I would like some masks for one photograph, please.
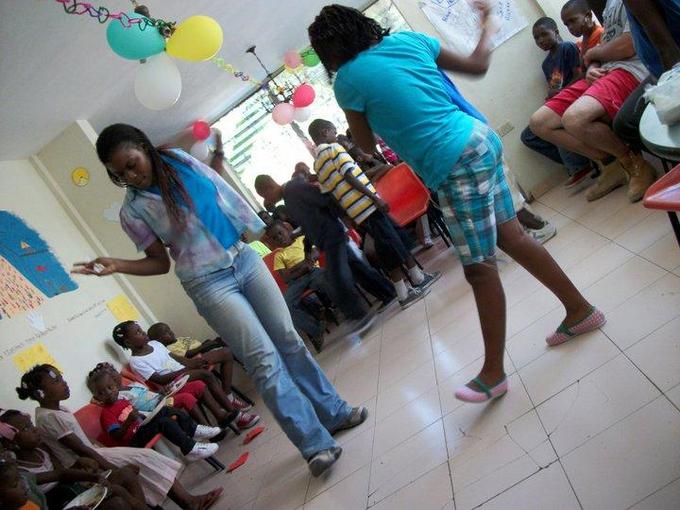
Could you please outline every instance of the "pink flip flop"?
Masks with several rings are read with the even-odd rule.
[[[472,403],[482,403],[494,399],[503,395],[508,391],[508,386],[507,377],[505,377],[493,387],[489,387],[478,378],[480,377],[477,377],[472,380],[482,391],[477,391],[467,386],[463,386],[455,391],[455,397],[462,401]]]
[[[594,307],[592,307],[590,312],[586,318],[571,327],[565,326],[563,322],[555,332],[546,338],[546,343],[550,346],[555,346],[563,343],[576,336],[598,329],[606,323],[606,318],[602,312]]]

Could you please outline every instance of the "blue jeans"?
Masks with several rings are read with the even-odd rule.
[[[541,154],[555,162],[564,165],[570,177],[588,165],[589,160],[585,156],[569,151],[540,138],[531,131],[527,126],[521,134],[521,141],[529,148]]]
[[[295,327],[312,337],[317,337],[323,334],[324,330],[321,322],[301,307],[301,303],[302,297],[306,291],[310,289],[316,292],[320,292],[329,298],[332,294],[324,270],[320,268],[315,269],[291,282],[286,290],[284,297],[291,315]]]
[[[239,243],[237,255],[232,266],[183,283],[183,287],[207,322],[228,344],[235,356],[244,363],[266,405],[288,437],[306,459],[320,451],[337,445],[330,433],[348,418],[351,408],[338,394],[308,351],[294,328],[289,311],[278,287],[261,258],[247,245]]]

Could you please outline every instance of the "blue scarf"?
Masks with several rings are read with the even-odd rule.
[[[451,100],[460,110],[469,115],[488,125],[488,121],[483,114],[482,114],[464,98],[455,85],[444,71],[439,70],[443,80],[445,90],[448,93]]]
[[[238,240],[238,232],[219,206],[217,198],[218,194],[215,185],[207,178],[194,171],[186,164],[168,156],[160,156],[164,161],[175,169],[187,193],[191,197],[193,204],[193,213],[207,231],[223,246],[225,250],[231,248]],[[147,190],[160,196],[160,189],[154,184]],[[177,197],[181,205],[187,207],[181,197]]]

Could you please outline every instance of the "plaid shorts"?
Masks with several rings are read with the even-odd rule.
[[[446,224],[453,239],[453,243],[463,264],[468,265],[482,262],[496,255],[497,225],[511,220],[516,217],[512,196],[505,177],[502,153],[502,142],[496,133],[482,122],[476,122],[467,145],[458,161],[445,181],[436,189]]]

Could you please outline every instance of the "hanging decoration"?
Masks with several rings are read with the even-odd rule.
[[[307,67],[315,67],[320,63],[320,59],[316,53],[313,48],[309,48],[305,50],[300,54],[302,59],[302,63]]]
[[[108,26],[106,33],[107,41],[112,50],[118,55],[125,59],[136,60],[144,59],[162,52],[166,46],[166,42],[163,36],[158,30],[138,30],[127,28],[120,24],[111,22]],[[146,22],[150,21],[147,17],[133,12],[131,12],[126,15],[132,20],[140,19]]]
[[[199,141],[203,141],[209,138],[211,131],[210,125],[206,122],[201,120],[196,120],[192,125],[192,134],[195,139]]]
[[[61,4],[67,14],[79,15],[83,15],[87,14],[98,21],[99,23],[103,24],[111,20],[118,20],[123,27],[128,28],[136,26],[143,31],[150,26],[155,28],[162,32],[164,28],[172,26],[173,24],[160,19],[154,19],[147,16],[146,19],[137,18],[131,19],[128,13],[123,12],[113,13],[107,8],[102,6],[94,7],[90,2],[82,2],[78,0],[56,0],[56,2]]]
[[[299,54],[295,51],[287,51],[284,55],[284,63],[287,67],[291,69],[295,69],[299,67],[303,64],[303,60]]]
[[[313,87],[307,83],[303,83],[296,88],[292,96],[292,101],[293,105],[297,108],[303,108],[307,107],[312,104],[315,98],[315,91]]]
[[[163,110],[175,104],[179,98],[182,88],[182,82],[180,73],[175,63],[164,51],[149,58],[137,68],[134,88],[136,97],[142,105],[151,110]]]
[[[212,62],[225,71],[231,74],[235,77],[240,79],[245,82],[250,82],[257,86],[261,85],[261,82],[252,78],[247,74],[237,70],[230,64],[226,63],[224,59],[220,57],[215,57],[211,59],[211,63]]]
[[[203,161],[207,159],[209,155],[209,147],[205,140],[199,140],[194,143],[190,149],[190,154],[195,158],[201,161]]]
[[[176,58],[192,61],[202,61],[209,60],[214,57],[221,48],[223,41],[223,33],[219,24],[213,19],[207,16],[197,15],[188,18],[184,21],[178,24],[173,33],[168,39],[166,43],[166,49],[167,53]]]

